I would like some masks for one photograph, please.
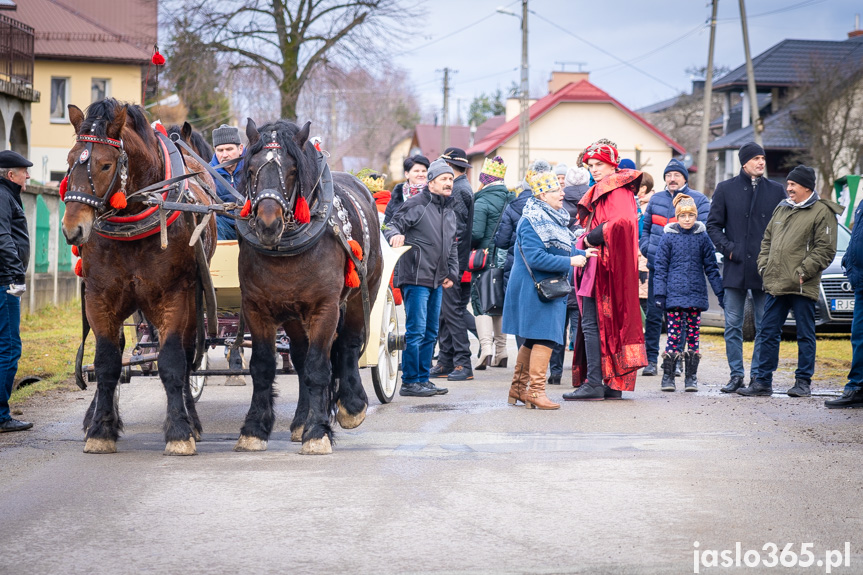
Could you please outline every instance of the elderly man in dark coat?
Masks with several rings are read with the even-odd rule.
[[[27,223],[21,197],[30,176],[28,169],[34,165],[15,151],[1,151],[0,156],[0,432],[22,431],[32,427],[32,423],[17,420],[10,415],[9,401],[22,349],[20,334],[20,297],[26,292],[25,273],[29,263],[30,247]]]
[[[733,393],[745,386],[742,344],[742,330],[747,292],[752,294],[755,314],[756,342],[761,328],[765,298],[761,277],[757,269],[757,260],[763,236],[775,208],[786,196],[782,185],[764,177],[766,166],[764,149],[751,141],[740,148],[738,155],[742,167],[738,176],[719,183],[715,189],[707,223],[707,231],[717,250],[723,254],[723,284],[725,291],[725,337],[726,353],[731,375],[729,382],[719,391]],[[756,343],[753,353],[752,365],[758,365],[760,346]],[[758,373],[751,373],[751,378],[756,380]]]
[[[466,308],[470,298],[470,276],[468,272],[468,261],[471,249],[472,227],[474,212],[474,195],[465,173],[470,166],[463,149],[449,147],[440,158],[453,169],[455,176],[450,204],[456,216],[457,230],[459,271],[462,275],[461,282],[451,289],[444,291],[440,317],[439,344],[438,362],[431,372],[431,376],[439,378],[445,377],[452,381],[461,381],[473,379],[470,344],[468,337],[468,330],[476,332],[475,320]]]

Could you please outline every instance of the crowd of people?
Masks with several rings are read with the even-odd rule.
[[[432,162],[420,155],[404,160],[405,182],[394,188],[382,230],[393,247],[408,244],[413,248],[400,261],[393,286],[418,296],[405,298],[407,350],[404,355],[401,394],[426,397],[448,392],[431,380],[463,381],[473,379],[475,370],[508,366],[507,335],[513,335],[518,349],[507,401],[539,409],[557,409],[561,406],[547,396],[547,385],[559,385],[564,378],[564,354],[568,340],[573,353],[571,391],[561,395],[566,402],[617,399],[634,390],[637,376],[662,376],[658,388],[671,393],[677,390],[676,377],[683,375],[683,390],[697,393],[701,313],[710,308],[709,289],[725,312],[725,352],[731,379],[719,391],[744,396],[772,396],[783,324],[792,310],[797,325],[798,363],[794,385],[784,392],[791,397],[810,397],[815,360],[815,309],[822,271],[831,263],[837,251],[837,217],[844,208],[818,196],[814,169],[801,165],[790,171],[785,188],[765,176],[765,151],[754,141],[739,148],[740,174],[717,185],[711,197],[689,187],[689,172],[682,162],[673,158],[663,170],[664,188],[655,190],[653,178],[620,155],[614,142],[601,139],[583,150],[578,167],[535,160],[520,185],[510,190],[504,184],[507,167],[502,157],[485,158],[474,194],[467,177],[470,166],[462,149],[450,148]],[[824,402],[827,407],[863,407],[863,314],[857,305],[851,334],[855,359],[842,397]],[[863,298],[863,233],[857,225],[843,263],[857,299]],[[756,335],[748,385],[745,380],[742,330],[745,301],[752,295]],[[499,308],[483,300],[491,297],[481,279],[490,267],[500,270],[504,289]],[[478,359],[472,366],[468,332],[479,339]],[[664,353],[659,354],[663,324],[667,331]],[[435,344],[440,348],[433,366]]]
[[[535,160],[521,184],[512,191],[503,183],[508,169],[502,157],[485,158],[475,193],[467,176],[471,166],[463,149],[450,147],[434,162],[418,154],[404,160],[404,181],[388,192],[379,173],[364,178],[377,203],[383,233],[391,246],[412,246],[398,263],[391,285],[401,292],[406,314],[406,348],[403,355],[401,395],[426,397],[448,393],[432,379],[460,382],[474,379],[474,370],[508,368],[507,335],[514,335],[517,347],[508,402],[546,411],[561,407],[547,396],[547,385],[560,385],[564,378],[564,353],[568,339],[573,353],[571,391],[561,395],[567,402],[619,399],[635,389],[636,377],[662,375],[660,390],[676,391],[675,377],[684,375],[684,391],[698,391],[700,314],[709,308],[708,283],[724,310],[726,357],[731,379],[719,391],[742,396],[772,396],[782,328],[791,310],[796,323],[798,362],[794,385],[784,393],[792,397],[810,397],[816,354],[815,318],[821,275],[836,255],[838,203],[818,197],[815,170],[800,164],[789,173],[785,188],[765,176],[765,152],[757,143],[748,143],[739,149],[740,174],[718,184],[711,197],[689,187],[689,170],[675,158],[664,168],[664,190],[654,190],[654,179],[620,156],[615,143],[601,139],[584,149],[578,167]],[[21,351],[20,306],[30,254],[29,236],[22,200],[32,162],[13,151],[1,151],[0,160],[0,302],[0,432],[28,430],[33,424],[12,418],[9,401]],[[856,225],[842,263],[856,298],[851,332],[852,364],[842,396],[824,401],[827,408],[863,407],[863,226]],[[226,182],[238,187],[244,149],[237,128],[224,125],[213,131],[214,155],[211,162]],[[756,334],[748,384],[745,378],[742,331],[745,301],[752,296]],[[237,238],[232,219],[218,217],[219,239]],[[660,331],[667,324],[666,348],[659,363]],[[478,357],[473,361],[468,332],[479,340]],[[216,182],[220,198],[231,201],[223,182]],[[863,202],[855,212],[855,222],[863,221]],[[715,253],[722,254],[721,270]]]

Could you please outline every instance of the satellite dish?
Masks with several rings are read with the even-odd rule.
[[[687,153],[688,154],[685,154],[681,160],[682,163],[687,170],[692,166],[693,162],[693,158],[691,154]]]

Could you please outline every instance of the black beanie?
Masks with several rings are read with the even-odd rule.
[[[804,165],[798,165],[791,171],[787,177],[787,181],[792,181],[809,189],[814,191],[816,184],[816,178],[814,169]]]
[[[761,146],[754,142],[749,142],[741,147],[738,153],[738,155],[741,166],[745,165],[748,161],[759,155],[765,156],[765,151]]]

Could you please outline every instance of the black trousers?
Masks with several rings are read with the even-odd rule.
[[[438,364],[448,367],[462,366],[471,368],[471,352],[468,337],[468,330],[476,332],[475,318],[467,311],[467,304],[470,298],[470,282],[464,282],[443,290],[440,318],[440,327],[438,336],[439,348]]]

